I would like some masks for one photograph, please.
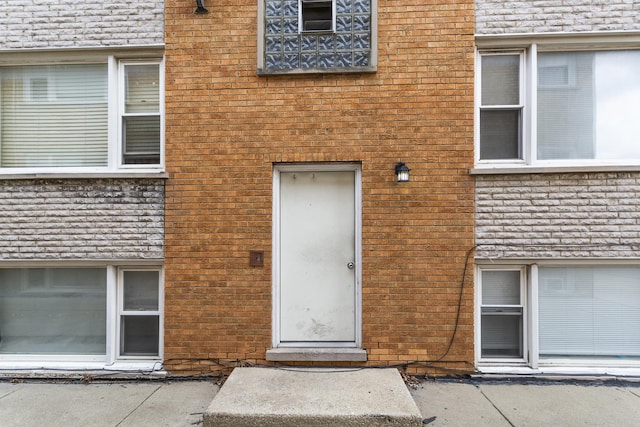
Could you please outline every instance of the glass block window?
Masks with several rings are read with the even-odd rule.
[[[304,7],[310,7],[302,0],[264,0],[261,18],[263,22],[262,41],[263,51],[258,66],[259,74],[269,74],[299,72],[331,72],[374,71],[375,61],[373,54],[375,31],[375,23],[372,19],[377,0],[339,0],[316,2],[315,6],[328,17],[329,4],[336,24],[326,25],[327,29],[317,28],[309,29],[302,12]]]

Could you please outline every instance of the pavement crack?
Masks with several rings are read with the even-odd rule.
[[[2,399],[11,395],[21,389],[19,387],[17,390],[9,391],[8,393],[1,395],[0,394],[0,399]]]
[[[121,425],[129,417],[153,396],[162,386],[160,385],[151,393],[138,405],[125,416],[115,427],[117,427]]]
[[[629,392],[635,396],[640,398],[640,394],[632,390],[629,390]]]
[[[514,425],[509,419],[494,403],[484,392],[479,386],[476,386],[482,395],[498,412],[509,424],[510,426],[515,427],[515,423]]]

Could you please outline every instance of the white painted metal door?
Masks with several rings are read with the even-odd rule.
[[[280,172],[280,343],[316,343],[320,345],[330,343],[356,343],[356,248],[355,211],[356,171],[324,171]]]

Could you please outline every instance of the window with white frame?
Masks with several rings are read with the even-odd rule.
[[[120,271],[118,308],[119,312],[119,356],[159,356],[160,303],[159,270],[135,270],[125,269]]]
[[[587,365],[607,361],[612,364],[629,363],[640,364],[640,267],[633,265],[624,266],[590,265],[546,265],[541,263],[528,266],[479,266],[478,319],[480,323],[478,341],[479,350],[477,355],[479,363],[532,363],[538,366],[558,366],[564,363]]]
[[[32,267],[0,268],[0,361],[6,358],[39,355],[43,360],[55,356],[85,357],[86,360],[112,362],[122,359],[156,360],[161,357],[162,327],[162,282],[161,269],[157,267],[131,268],[107,267]]]
[[[478,140],[477,166],[502,164],[523,165],[555,165],[640,163],[640,146],[637,142],[640,126],[635,113],[640,107],[640,50],[545,51],[543,46],[534,46],[522,51],[479,51]]]
[[[99,63],[0,66],[0,173],[18,172],[101,171],[161,168],[162,162],[163,131],[162,116],[162,61],[158,59],[139,61],[121,61],[109,56]]]
[[[522,269],[509,270],[483,270],[481,274],[481,321],[480,346],[482,358],[516,358],[521,359],[525,356],[524,347],[524,282]]]

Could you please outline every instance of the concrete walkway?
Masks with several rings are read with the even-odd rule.
[[[541,381],[525,378],[497,381],[479,380],[440,380],[424,382],[409,390],[427,426],[492,426],[636,426],[640,424],[640,382],[615,380],[610,378],[594,381],[577,380]],[[0,382],[0,425],[9,427],[18,426],[112,427],[117,426],[171,426],[182,427],[203,426],[203,416],[219,389],[212,381],[158,381],[73,384],[42,382]]]

